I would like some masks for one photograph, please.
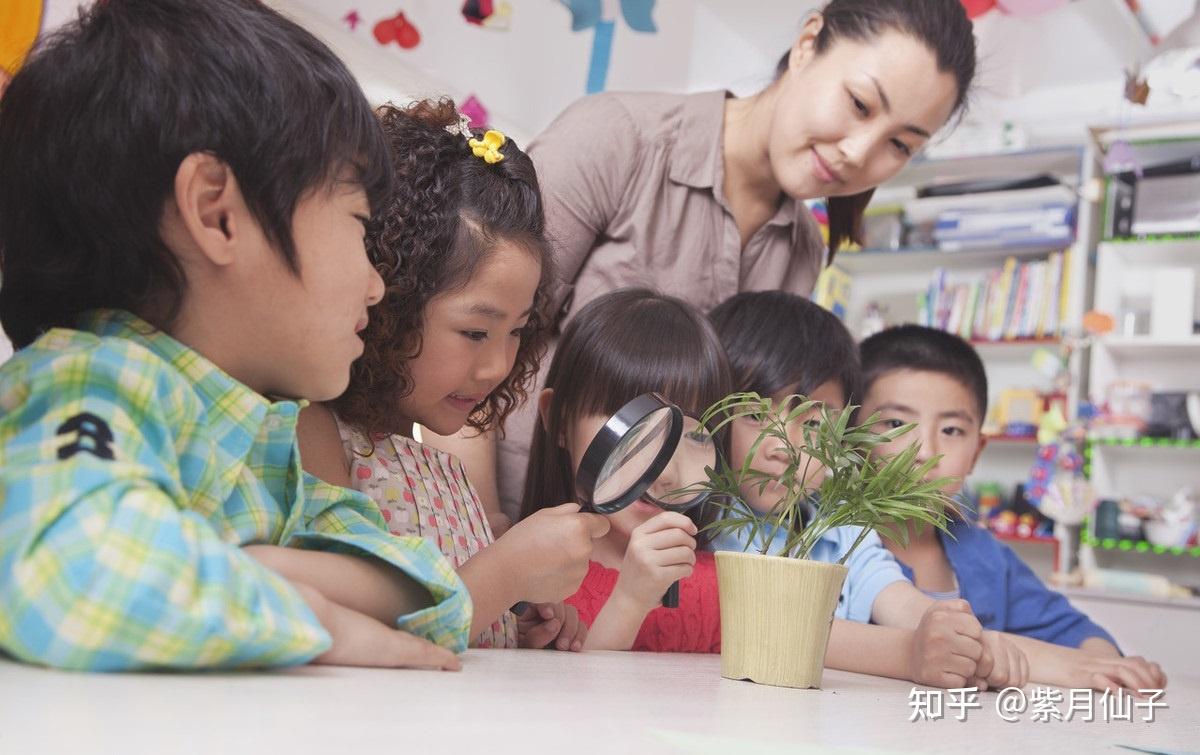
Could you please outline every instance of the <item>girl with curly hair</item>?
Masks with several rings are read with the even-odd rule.
[[[593,540],[608,531],[607,521],[572,504],[552,508],[495,538],[485,511],[459,460],[414,438],[415,425],[446,436],[464,428],[502,431],[503,420],[522,401],[538,369],[547,336],[544,302],[552,271],[541,197],[534,166],[517,145],[497,132],[473,133],[449,100],[430,100],[403,107],[385,106],[377,112],[390,145],[396,180],[394,193],[367,237],[367,248],[387,287],[363,332],[364,353],[352,368],[349,390],[328,405],[312,405],[304,411],[299,430],[304,469],[328,482],[358,489],[374,499],[393,534],[428,537],[455,564],[475,603],[472,632],[476,646],[582,648],[587,628],[560,602],[576,590],[587,571]],[[524,600],[532,604],[520,618],[507,608]]]

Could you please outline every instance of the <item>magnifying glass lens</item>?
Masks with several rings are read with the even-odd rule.
[[[598,506],[609,504],[627,493],[643,479],[670,439],[672,412],[668,406],[654,411],[633,425],[627,433],[622,437],[604,463],[597,477],[593,501]]]

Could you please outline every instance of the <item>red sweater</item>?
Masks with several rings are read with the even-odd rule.
[[[681,582],[679,608],[658,607],[647,613],[631,649],[637,651],[720,653],[720,618],[715,561],[712,552],[697,552],[697,561],[692,575]],[[620,573],[594,561],[589,563],[589,570],[578,591],[566,602],[576,607],[581,619],[590,627],[611,595]]]

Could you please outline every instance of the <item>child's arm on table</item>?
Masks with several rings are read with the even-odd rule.
[[[834,620],[825,662],[826,667],[914,681],[920,684],[948,688],[999,682],[992,653],[984,641],[982,627],[961,601],[948,601],[932,605],[914,630],[865,624],[852,621]]]
[[[646,615],[661,603],[664,594],[672,583],[690,576],[696,560],[696,525],[684,515],[671,512],[662,512],[635,528],[631,534],[622,563],[619,577],[611,595],[592,624],[585,645],[585,649],[627,650],[632,647]]]
[[[299,582],[293,584],[331,637],[331,648],[314,659],[313,663],[325,665],[359,666],[383,668],[429,668],[459,671],[462,664],[452,651],[438,646],[429,641],[390,627],[364,614],[331,601],[314,588]]]
[[[1095,655],[1115,658],[1121,656],[1119,649],[1106,639],[1099,637],[1089,637],[1082,642],[1079,647],[1081,651]]]
[[[908,581],[897,581],[889,585],[880,592],[872,605],[872,620],[881,625],[917,629],[932,609],[940,605],[954,612],[973,615],[969,604],[965,600],[937,601],[924,594]],[[984,644],[992,660],[992,665],[988,672],[975,680],[980,687],[1024,686],[1029,677],[1029,664],[1023,654],[1006,635],[981,628],[977,636],[972,630],[972,635]]]
[[[1141,689],[1164,689],[1167,683],[1166,675],[1158,664],[1139,657],[1108,657],[1097,655],[1078,649],[1068,648],[1017,635],[1004,635],[1028,657],[1031,671],[1031,681],[1063,687],[1100,690],[1124,688],[1135,692]]]
[[[389,625],[393,625],[398,617],[424,609],[432,604],[431,594],[412,579],[385,562],[370,556],[357,556],[325,551],[314,551],[271,545],[244,545],[244,550],[261,563],[292,582],[313,588],[330,601]]]

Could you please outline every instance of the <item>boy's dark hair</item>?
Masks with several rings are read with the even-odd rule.
[[[976,72],[976,47],[972,24],[960,0],[831,0],[820,11],[824,24],[815,41],[815,51],[819,56],[839,40],[868,41],[888,30],[902,33],[923,44],[933,53],[939,71],[953,74],[958,91],[952,113],[963,113]],[[862,217],[875,189],[871,189],[856,195],[828,197],[830,261],[841,246],[850,241],[862,244]],[[776,66],[776,79],[787,71],[790,50],[782,55]]]
[[[737,390],[754,391],[766,397],[786,390],[807,395],[827,381],[836,380],[841,385],[844,402],[849,403],[859,395],[860,367],[858,349],[850,333],[835,315],[804,298],[780,291],[762,291],[736,294],[712,310],[709,316],[723,344],[731,366]]]
[[[358,85],[339,59],[312,35],[255,0],[109,0],[94,3],[75,20],[44,40],[9,84],[0,105],[0,323],[18,348],[53,326],[71,326],[81,311],[101,307],[123,308],[142,314],[150,307],[163,327],[176,315],[187,283],[179,261],[161,238],[159,226],[181,161],[190,153],[209,152],[229,165],[250,210],[292,271],[298,273],[292,222],[297,203],[308,193],[345,178],[362,184],[373,208],[379,208],[390,189],[390,163],[382,133]]]
[[[710,323],[699,310],[679,299],[645,289],[626,288],[603,295],[582,308],[565,329],[547,375],[545,386],[554,390],[546,425],[539,421],[535,427],[521,508],[522,519],[545,507],[575,500],[574,471],[569,452],[559,443],[572,419],[589,414],[612,415],[630,400],[646,392],[657,392],[677,403],[686,414],[698,419],[707,408],[732,392],[730,372],[721,344]]]
[[[958,336],[938,329],[914,325],[903,325],[887,329],[864,340],[860,347],[864,381],[864,395],[869,392],[875,381],[887,373],[897,370],[909,370],[939,373],[957,381],[969,391],[975,401],[980,421],[984,420],[987,408],[988,386],[986,371],[978,354],[972,345]]]
[[[339,417],[370,435],[401,433],[403,420],[395,409],[399,400],[413,389],[407,362],[419,355],[425,308],[433,297],[466,285],[478,267],[501,241],[520,245],[541,263],[541,277],[511,373],[469,417],[466,424],[477,429],[502,429],[503,420],[525,399],[528,388],[536,376],[547,339],[546,290],[554,275],[545,234],[544,211],[536,171],[530,158],[509,138],[500,150],[505,159],[492,165],[473,155],[465,136],[445,130],[459,124],[459,113],[451,100],[425,100],[404,107],[384,106],[377,111],[388,141],[396,178],[393,194],[367,238],[367,248],[387,287],[381,303],[372,309],[363,356],[352,365],[350,388],[334,403]]]

